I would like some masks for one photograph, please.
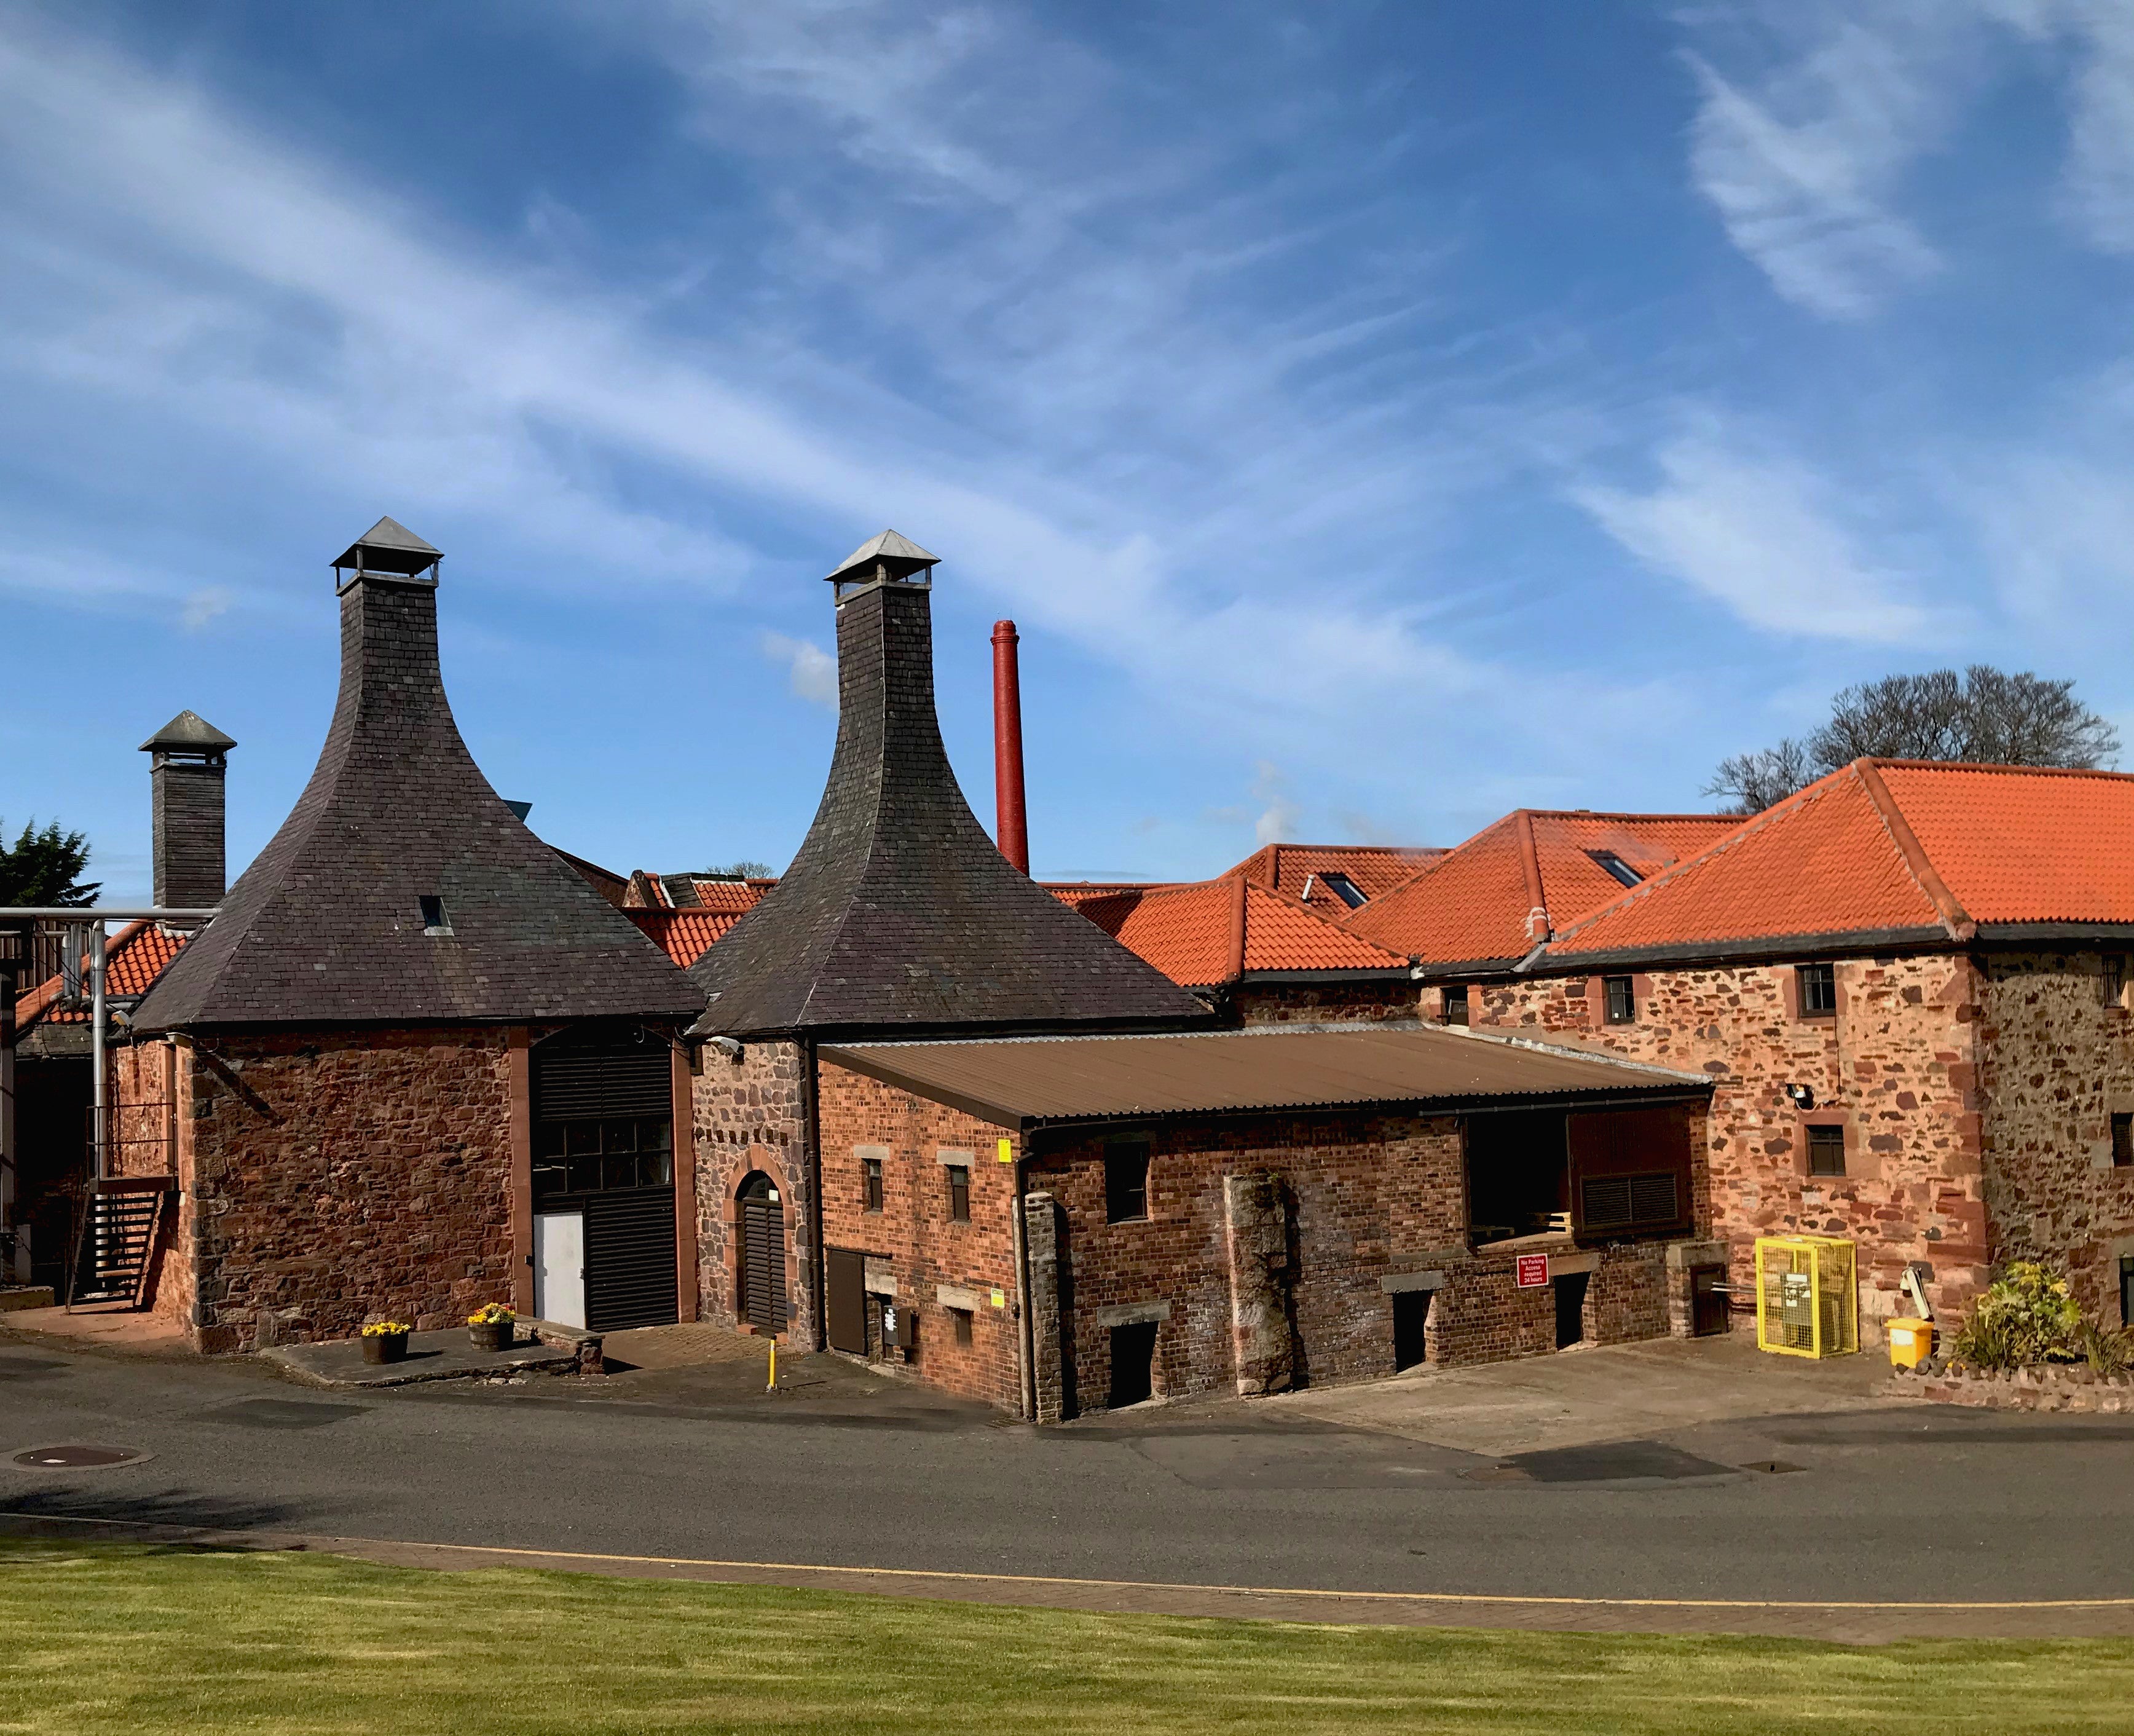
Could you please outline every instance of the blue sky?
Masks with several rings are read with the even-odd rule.
[[[1802,728],[1850,680],[1981,658],[2067,676],[2133,737],[2134,11],[2120,0],[1112,7],[630,0],[356,7],[70,3],[12,8],[0,43],[1,814],[85,828],[113,897],[147,892],[145,736],[188,705],[231,734],[232,865],[259,849],[299,792],[330,716],[336,643],[328,559],[384,511],[443,548],[447,682],[476,757],[552,841],[622,868],[789,858],[812,815],[829,752],[828,566],[886,524],[933,549],[943,723],[973,808],[991,819],[987,635],[1002,614],[1022,628],[1034,868],[1054,876],[1200,876],[1273,838],[1452,843],[1514,805],[1689,809],[1716,758]]]

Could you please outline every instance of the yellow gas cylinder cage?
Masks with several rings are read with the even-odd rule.
[[[1858,1351],[1856,1273],[1854,1243],[1842,1238],[1797,1236],[1757,1238],[1755,1245],[1758,1347],[1775,1353],[1817,1358],[1854,1353]]]

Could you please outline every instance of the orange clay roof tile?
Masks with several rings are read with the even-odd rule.
[[[2134,922],[2134,777],[2112,773],[1895,761],[1856,761],[1755,818],[1699,856],[1591,914],[1561,935],[1549,951],[1552,960],[1628,950],[1692,950],[1707,944],[1936,927],[1962,939],[1974,924]]]
[[[1234,873],[1217,880],[1177,884],[1053,885],[1047,889],[1183,987],[1213,987],[1234,980],[1238,974],[1238,877]],[[1243,973],[1401,970],[1407,960],[1345,931],[1295,898],[1248,881],[1243,886]]]
[[[1648,878],[1741,826],[1738,817],[1516,810],[1347,916],[1341,925],[1355,935],[1430,963],[1461,963],[1522,958],[1545,936],[1542,922],[1529,921],[1538,908],[1546,924],[1559,928],[1622,894],[1623,883],[1596,858],[1612,854],[1634,872]]]
[[[167,931],[149,922],[132,922],[111,937],[106,945],[106,994],[111,999],[142,997],[189,938],[187,933]],[[60,993],[61,979],[56,975],[17,999],[17,1031],[26,1032],[30,1025],[41,1019],[57,1023],[87,1023],[89,1017],[87,1008],[60,1008],[54,1006]]]

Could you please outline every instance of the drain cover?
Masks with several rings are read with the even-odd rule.
[[[1733,1468],[1708,1461],[1656,1441],[1629,1441],[1530,1452],[1515,1455],[1499,1463],[1462,1472],[1466,1480],[1492,1483],[1576,1483],[1634,1481],[1672,1481],[1730,1473]]]
[[[1750,1463],[1743,1466],[1742,1469],[1768,1474],[1780,1474],[1803,1472],[1806,1468],[1799,1464],[1783,1460],[1773,1459]]]
[[[9,1463],[25,1469],[86,1469],[110,1468],[142,1462],[152,1455],[139,1450],[113,1447],[79,1444],[67,1444],[28,1448],[13,1454]]]

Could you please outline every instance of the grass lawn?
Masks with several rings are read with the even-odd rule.
[[[311,1555],[200,1553],[137,1545],[0,1540],[0,1731],[65,1736],[162,1733],[492,1733],[736,1730],[1087,1732],[1320,1731],[1538,1732],[1874,1733],[2127,1730],[2134,1715],[2134,1642],[1927,1642],[1864,1649],[1774,1640],[1606,1637],[1310,1626],[1072,1613],[527,1571],[421,1572]]]

